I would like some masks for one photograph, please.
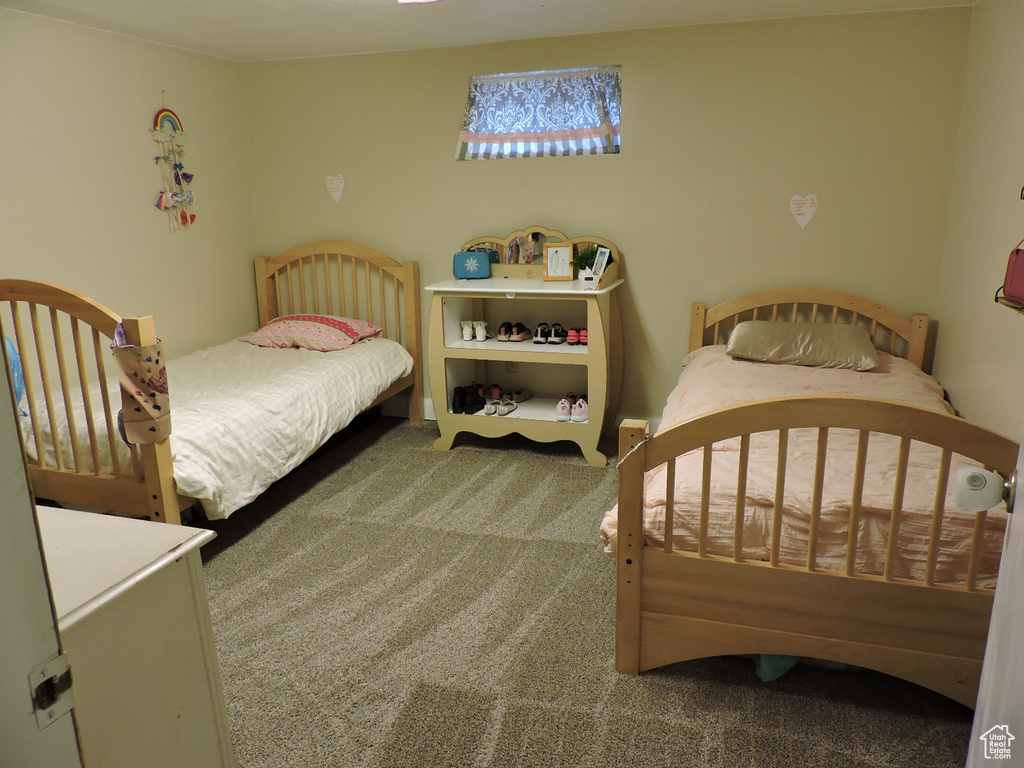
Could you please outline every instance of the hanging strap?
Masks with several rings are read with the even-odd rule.
[[[115,334],[115,342],[111,347],[117,367],[121,393],[122,410],[119,416],[119,427],[126,442],[133,444],[155,443],[168,438],[171,433],[171,424],[166,371],[162,343],[142,346],[127,345],[119,328],[119,332]]]

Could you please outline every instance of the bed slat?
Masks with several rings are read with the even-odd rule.
[[[811,515],[806,566],[809,571],[815,571],[817,567],[817,546],[820,523],[827,451],[828,436],[829,432],[827,427],[820,427],[818,431]]]
[[[771,541],[770,560],[771,565],[777,567],[779,563],[783,516],[789,433],[789,429],[779,429],[776,474],[776,483],[773,508],[772,533]]]

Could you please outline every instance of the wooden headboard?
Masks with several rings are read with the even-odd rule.
[[[760,320],[794,322],[850,323],[865,327],[877,349],[909,360],[926,372],[930,372],[932,364],[932,351],[929,344],[930,317],[924,314],[913,314],[908,318],[896,311],[859,296],[834,290],[809,287],[791,287],[761,291],[734,298],[708,309],[704,303],[696,302],[692,305],[690,324],[689,352],[709,344],[725,344],[737,323],[746,320]]]
[[[423,418],[423,376],[419,265],[416,261],[399,262],[383,253],[361,244],[343,241],[315,241],[293,247],[273,257],[258,257],[255,262],[259,322],[261,326],[276,317],[294,314],[317,314],[338,315],[368,321],[382,329],[386,337],[403,345],[414,360],[413,372],[397,382],[377,399],[381,402],[401,390],[410,388],[410,422],[419,424]]]

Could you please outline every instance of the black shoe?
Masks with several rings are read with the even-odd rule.
[[[486,400],[479,386],[475,384],[465,388],[464,414],[472,414],[484,409],[486,404]]]
[[[548,343],[551,333],[551,327],[546,323],[540,323],[534,332],[533,343],[538,344],[544,344]]]
[[[465,412],[466,400],[466,388],[460,386],[456,386],[453,393],[451,409],[453,414],[454,413],[460,414]]]

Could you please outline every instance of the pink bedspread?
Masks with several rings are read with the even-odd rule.
[[[668,398],[659,431],[713,410],[759,399],[800,395],[829,394],[854,395],[898,401],[941,412],[952,412],[938,383],[907,361],[880,352],[880,366],[871,372],[778,365],[733,360],[722,345],[695,350],[684,362],[678,384]],[[857,445],[855,430],[830,430],[816,564],[821,569],[844,570],[850,519],[850,500]],[[897,463],[898,437],[873,434],[869,445],[867,470],[858,535],[857,572],[882,574]],[[918,580],[924,578],[939,448],[912,443],[894,576]],[[807,559],[817,429],[790,430],[780,552],[781,562],[803,566]],[[778,432],[752,435],[742,537],[744,558],[768,560],[770,555]],[[714,446],[708,553],[730,557],[733,553],[739,438]],[[698,449],[677,459],[673,543],[677,549],[697,550],[702,452]],[[934,579],[939,583],[958,584],[966,580],[974,516],[957,509],[949,492]],[[664,543],[665,466],[648,474],[644,513],[646,541],[652,545]],[[979,586],[994,585],[1005,521],[1005,511],[990,512],[984,554],[979,571]],[[606,551],[614,552],[618,508],[607,512],[600,528]],[[969,461],[954,455],[952,472]]]

